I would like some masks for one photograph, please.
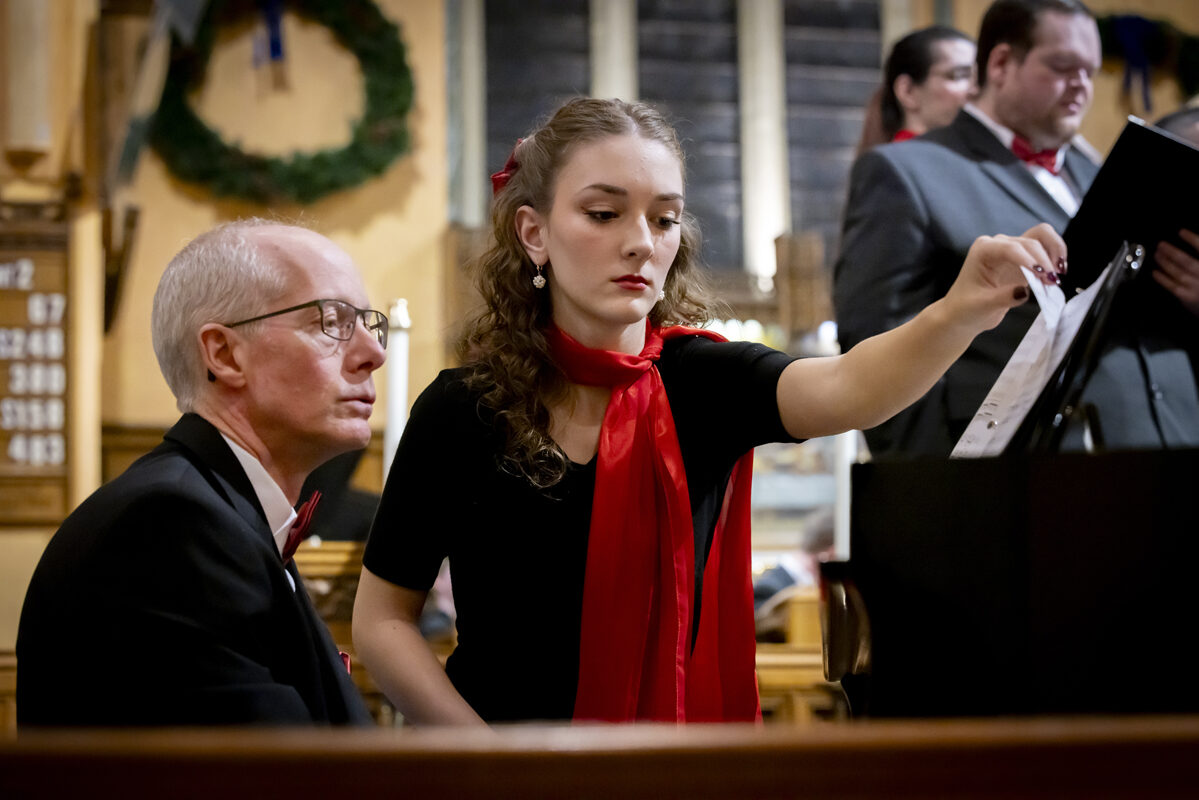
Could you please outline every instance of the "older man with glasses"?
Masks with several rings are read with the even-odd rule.
[[[347,667],[305,592],[290,556],[311,514],[313,500],[295,511],[302,485],[311,471],[336,455],[366,446],[371,434],[369,419],[376,396],[371,374],[384,363],[388,321],[383,313],[368,309],[364,285],[351,258],[332,241],[307,229],[260,220],[224,224],[189,243],[167,266],[154,299],[152,333],[159,365],[184,415],[155,450],[96,492],[68,517],[47,547],[27,592],[18,635],[18,723],[28,725],[363,724],[371,718],[349,677]]]

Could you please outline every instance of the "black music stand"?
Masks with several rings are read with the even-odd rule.
[[[1142,245],[1123,242],[1112,261],[1104,281],[1075,335],[1074,341],[1056,369],[1052,372],[1034,403],[1008,442],[1004,453],[1035,453],[1058,452],[1067,427],[1072,423],[1080,423],[1097,429],[1102,425],[1097,412],[1080,403],[1083,391],[1102,354],[1109,323],[1119,295],[1141,278],[1146,252]]]

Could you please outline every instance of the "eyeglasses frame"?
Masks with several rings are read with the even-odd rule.
[[[352,330],[350,336],[343,338],[327,330],[324,323],[324,314],[323,303],[330,302],[339,303],[353,309],[356,314],[355,324],[361,319],[364,328],[370,333],[375,334],[376,339],[384,350],[386,349],[389,330],[389,321],[387,315],[380,311],[373,309],[361,309],[345,301],[332,298],[321,298],[287,308],[271,312],[233,323],[221,323],[224,327],[233,328],[311,307],[316,307],[321,313],[321,332],[337,341],[349,341],[353,336]],[[382,320],[382,326],[373,329],[367,325],[365,315],[368,313],[378,314]]]

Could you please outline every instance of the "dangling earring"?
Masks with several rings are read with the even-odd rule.
[[[536,265],[537,274],[533,277],[532,282],[534,288],[539,290],[544,288],[547,282],[546,279],[542,273],[543,269],[543,265]]]
[[[664,290],[660,290],[657,297],[658,302],[665,300],[666,294]]]

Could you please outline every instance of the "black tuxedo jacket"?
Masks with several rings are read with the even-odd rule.
[[[293,591],[254,490],[236,458],[215,427],[197,415],[187,413],[167,434],[164,442],[86,500],[67,519],[49,543],[34,574],[25,599],[18,632],[17,714],[20,725],[366,724],[372,720],[345,669],[325,626],[314,610],[293,563],[285,567],[297,584]]]
[[[1047,222],[1061,233],[1070,217],[1027,169],[981,122],[963,110],[950,125],[909,141],[877,147],[863,154],[854,164],[844,222],[842,248],[834,270],[834,305],[842,349],[908,321],[927,305],[945,295],[960,270],[970,246],[979,235],[1019,235],[1040,222]],[[1034,301],[1010,311],[1000,326],[979,336],[966,353],[918,403],[885,424],[865,433],[873,454],[949,454],[1038,312]],[[1081,197],[1093,181],[1099,167],[1073,147],[1068,151],[1063,172]]]

